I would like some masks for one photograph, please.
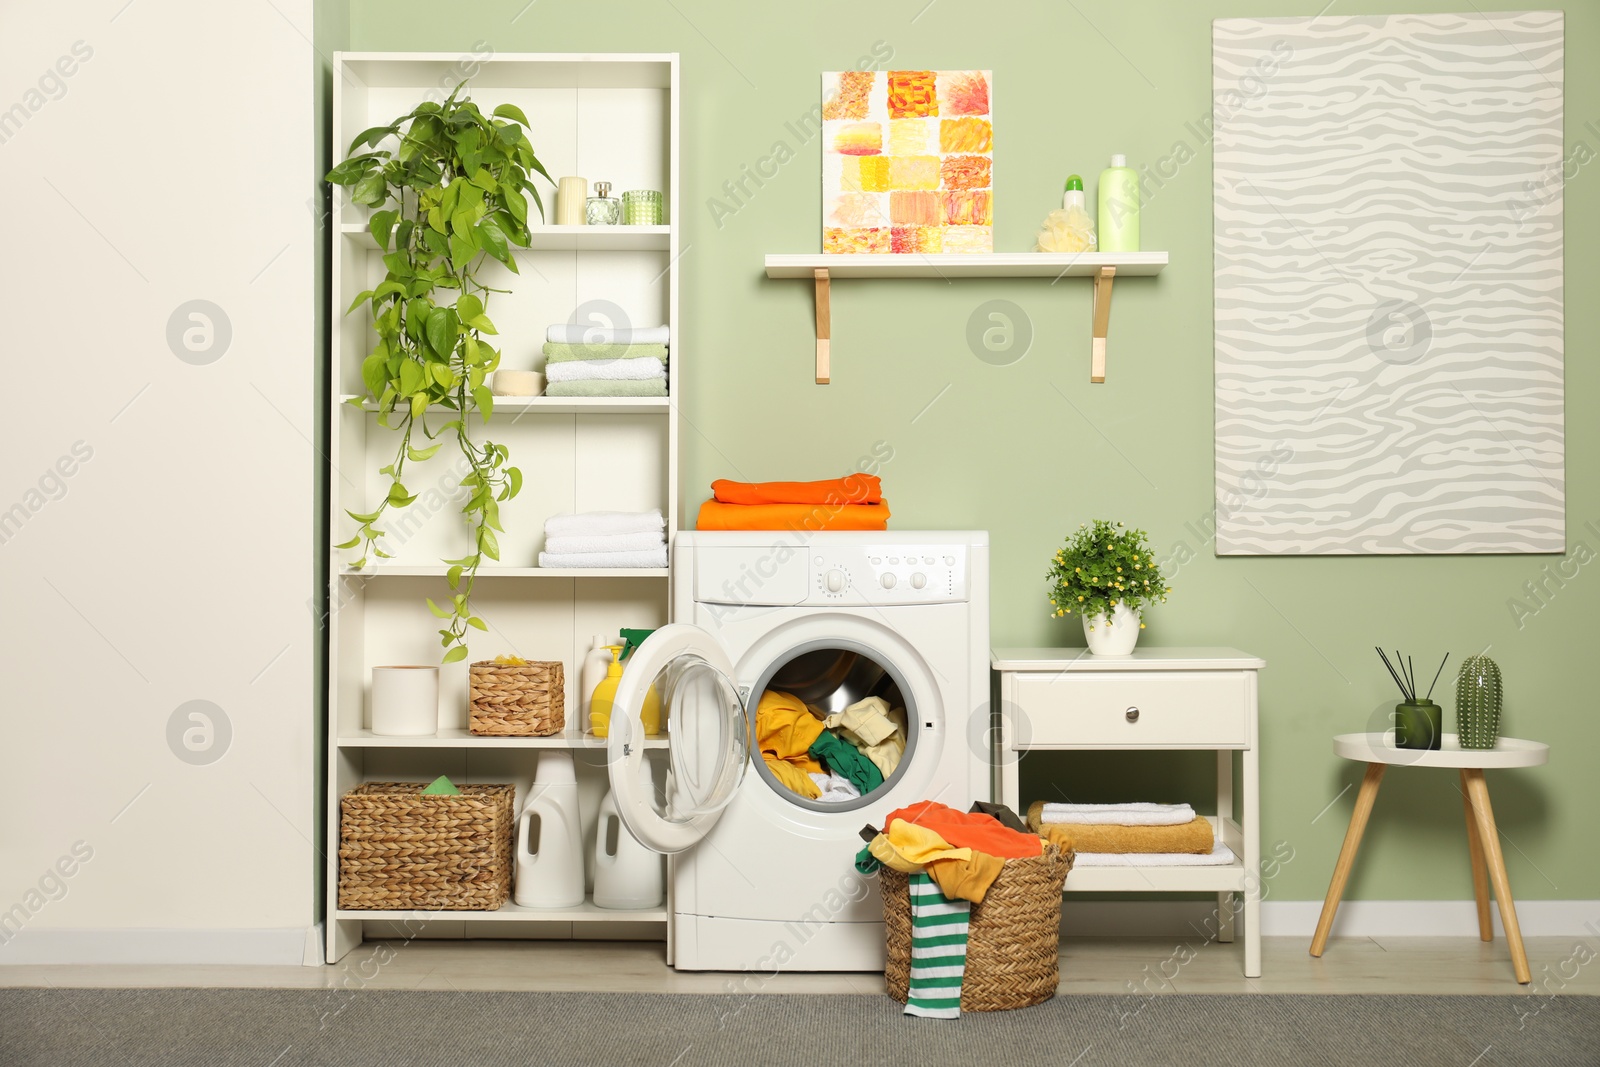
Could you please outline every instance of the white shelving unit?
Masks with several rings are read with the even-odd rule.
[[[524,478],[521,494],[502,506],[501,562],[481,569],[473,600],[490,631],[473,633],[470,661],[508,653],[565,663],[567,731],[550,738],[481,738],[467,734],[467,664],[442,669],[440,729],[434,737],[401,738],[372,735],[367,702],[373,665],[438,663],[442,649],[423,598],[448,595],[443,559],[466,555],[471,544],[456,497],[461,470],[449,444],[426,463],[408,463],[406,485],[419,499],[385,517],[387,559],[354,571],[351,552],[332,550],[327,733],[327,960],[336,961],[370,935],[435,936],[605,936],[601,925],[615,923],[616,936],[664,936],[668,910],[614,911],[592,905],[546,912],[507,904],[492,912],[349,911],[338,908],[339,797],[366,780],[428,780],[445,773],[457,782],[512,782],[522,805],[541,750],[571,749],[578,764],[587,835],[605,782],[604,742],[581,733],[575,692],[581,659],[592,635],[668,622],[668,570],[550,569],[535,566],[547,516],[570,511],[662,509],[669,533],[678,527],[678,424],[674,405],[683,355],[678,346],[679,252],[679,64],[677,54],[498,54],[479,58],[444,53],[342,53],[334,55],[333,157],[339,161],[356,133],[408,112],[424,98],[443,99],[468,71],[468,91],[485,111],[510,102],[527,114],[533,148],[552,176],[575,175],[611,182],[614,190],[661,189],[668,224],[648,227],[538,226],[527,249],[516,249],[517,274],[491,262],[482,276],[496,290],[487,301],[505,368],[538,368],[547,325],[575,320],[670,327],[669,398],[496,398],[494,415],[480,427],[486,438],[507,445]],[[388,486],[377,470],[392,458],[395,440],[369,410],[344,402],[363,393],[359,367],[375,340],[364,308],[345,314],[354,296],[383,278],[384,268],[364,210],[335,187],[330,302],[333,325],[329,499],[334,544],[354,532],[346,511],[367,512]],[[555,190],[538,179],[547,217],[553,215]],[[646,748],[666,748],[665,735],[649,738]]]

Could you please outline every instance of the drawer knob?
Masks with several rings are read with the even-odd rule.
[[[1141,713],[1137,707],[1129,707],[1124,714],[1128,723],[1136,723]]]

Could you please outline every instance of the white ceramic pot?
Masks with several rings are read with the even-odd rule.
[[[1124,604],[1119,604],[1113,611],[1109,619],[1103,614],[1083,618],[1083,627],[1090,652],[1096,656],[1123,657],[1131,655],[1136,645],[1140,631],[1139,615]]]
[[[371,729],[374,734],[385,736],[429,736],[437,733],[439,704],[439,668],[435,666],[381,666],[372,668],[371,705]]]

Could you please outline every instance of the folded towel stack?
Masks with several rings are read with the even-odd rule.
[[[662,568],[667,566],[665,523],[659,508],[646,512],[593,512],[552,516],[545,524],[546,544],[538,559],[539,566],[549,568]]]
[[[1027,810],[1028,825],[1064,851],[1071,849],[1085,866],[1190,865],[1231,864],[1234,854],[1216,840],[1212,824],[1186,804],[1063,804],[1036,802]]]
[[[664,327],[628,328],[582,326],[575,324],[550,325],[543,349],[545,358],[546,396],[628,396],[663,397],[667,395],[668,328]]]
[[[713,498],[702,505],[696,522],[699,530],[791,530],[815,532],[825,530],[886,530],[890,512],[881,494],[881,480],[872,474],[856,473],[843,478],[819,481],[750,483],[718,480],[712,483]]]

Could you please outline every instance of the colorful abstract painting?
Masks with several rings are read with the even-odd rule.
[[[823,75],[823,252],[828,253],[988,253],[993,251],[992,129],[992,80],[990,71],[908,71],[833,71]]]

